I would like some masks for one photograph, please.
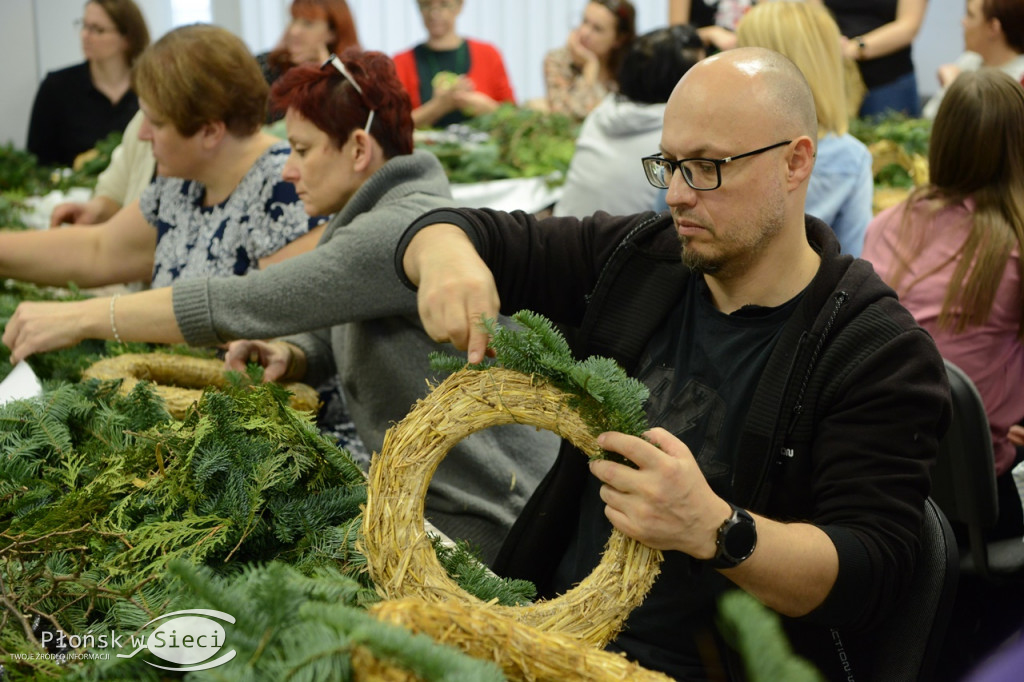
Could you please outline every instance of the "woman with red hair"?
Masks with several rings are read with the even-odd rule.
[[[279,339],[272,341],[234,341],[227,354],[228,367],[240,370],[254,356],[266,367],[265,379],[297,380],[319,386],[336,372],[356,430],[368,451],[380,451],[387,427],[403,418],[413,403],[425,395],[430,353],[443,348],[428,337],[418,319],[416,295],[395,278],[392,261],[404,228],[426,211],[451,204],[448,180],[434,154],[413,150],[411,104],[391,61],[384,53],[349,51],[340,58],[333,56],[320,67],[302,64],[286,72],[272,89],[276,106],[286,109],[285,122],[292,151],[282,176],[294,184],[310,215],[333,214],[317,247],[268,269],[240,277],[199,279],[125,296],[64,303],[19,305],[2,338],[15,362],[31,354],[75,344],[86,337],[213,346],[235,339]],[[432,479],[425,503],[427,517],[443,532],[478,546],[485,561],[494,555],[520,509],[549,466],[555,449],[553,434],[522,426],[488,429],[457,445]]]
[[[293,66],[304,63],[323,63],[330,53],[340,54],[350,47],[359,47],[359,40],[353,16],[345,0],[294,0],[290,6],[291,21],[278,43],[270,52],[257,55],[257,59],[268,83],[273,84],[279,77]]]

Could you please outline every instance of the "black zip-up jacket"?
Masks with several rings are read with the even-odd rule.
[[[821,266],[783,330],[759,382],[741,436],[731,502],[776,520],[812,522],[829,535],[839,555],[839,577],[821,607],[799,619],[784,619],[795,649],[814,660],[830,678],[870,680],[871,630],[885,619],[911,577],[919,547],[924,501],[929,492],[929,470],[950,415],[949,391],[941,358],[930,336],[920,328],[866,261],[840,254],[836,237],[824,222],[806,217],[807,240],[821,256]],[[557,218],[540,221],[525,213],[506,214],[488,210],[444,209],[426,214],[409,227],[395,256],[399,274],[406,243],[422,227],[441,222],[456,224],[466,232],[496,278],[503,313],[531,309],[566,327],[578,356],[610,356],[632,372],[651,338],[695,277],[681,262],[678,237],[667,213],[614,217],[601,213],[587,219]],[[548,596],[552,575],[578,516],[579,492],[588,473],[586,457],[564,442],[558,459],[511,531],[494,566],[499,574],[534,581],[541,596]]]

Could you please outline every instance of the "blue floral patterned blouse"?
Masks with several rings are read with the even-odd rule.
[[[271,254],[317,225],[324,218],[307,216],[292,184],[283,180],[281,174],[290,150],[287,142],[280,142],[269,148],[253,165],[229,197],[215,206],[202,206],[206,188],[200,183],[179,178],[157,177],[140,197],[140,208],[147,221],[158,230],[152,278],[152,287],[166,286],[181,278],[240,275],[258,267],[258,260]]]

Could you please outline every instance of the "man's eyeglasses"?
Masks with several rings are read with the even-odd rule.
[[[117,32],[117,28],[109,28],[95,24],[85,22],[81,19],[77,19],[72,22],[74,26],[77,30],[98,36],[102,36],[109,33],[113,33]]]
[[[332,66],[348,81],[359,94],[367,104],[365,96],[361,87],[338,56],[332,53],[322,65],[321,69]],[[375,113],[374,109],[370,108],[368,118],[363,130],[369,133],[373,122]]]
[[[786,140],[752,151],[720,159],[712,159],[699,157],[674,160],[665,159],[659,154],[642,158],[642,162],[648,182],[654,187],[664,189],[669,187],[673,174],[678,169],[689,187],[699,191],[708,191],[716,189],[721,186],[721,167],[730,162],[762,153],[791,143],[793,140]]]

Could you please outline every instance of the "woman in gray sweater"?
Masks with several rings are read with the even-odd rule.
[[[430,153],[413,151],[410,103],[387,56],[379,53],[349,52],[318,67],[307,66],[292,68],[273,88],[274,103],[283,109],[292,150],[283,177],[294,183],[309,215],[334,213],[316,249],[270,268],[241,277],[196,279],[131,295],[55,304],[22,304],[8,323],[3,340],[11,349],[12,361],[91,338],[210,345],[241,339],[278,339],[272,342],[236,341],[229,350],[228,363],[237,368],[251,357],[260,357],[268,379],[300,380],[315,385],[336,371],[357,432],[369,450],[379,451],[388,425],[400,420],[425,392],[429,353],[441,348],[422,331],[415,296],[399,282],[392,269],[393,252],[405,227],[427,210],[452,204],[448,183],[440,163]],[[427,518],[450,537],[470,540],[488,561],[555,455],[557,438],[552,434],[520,426],[488,429],[456,445],[433,478],[425,503]]]

